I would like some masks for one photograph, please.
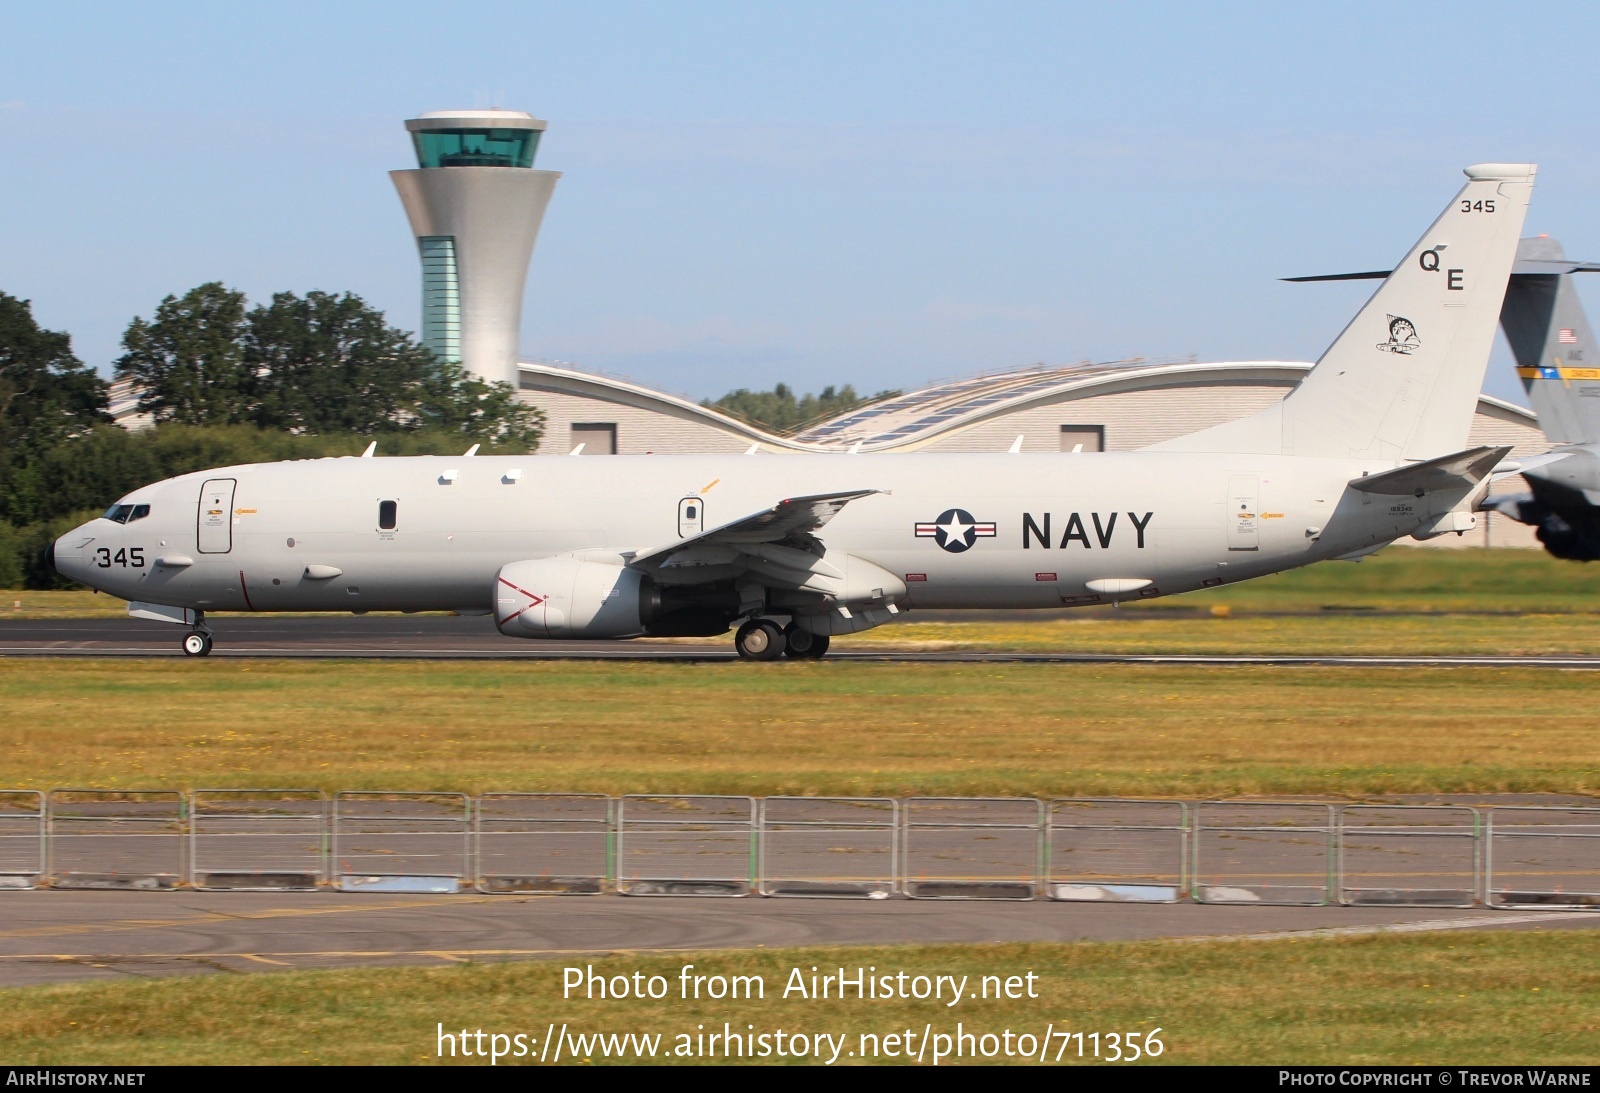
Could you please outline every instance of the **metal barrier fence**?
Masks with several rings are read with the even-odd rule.
[[[191,794],[190,851],[190,884],[197,889],[266,891],[315,889],[328,879],[329,803],[319,790],[292,790],[203,789]]]
[[[1327,904],[1334,884],[1336,823],[1334,806],[1326,804],[1207,801],[1197,806],[1192,866],[1194,900],[1207,903],[1255,903],[1297,905]]]
[[[1495,907],[1572,909],[1600,907],[1600,808],[1495,807],[1490,810],[1485,866],[1485,903]]]
[[[0,889],[28,889],[37,887],[44,881],[46,873],[46,815],[44,794],[38,791],[20,790],[0,791]]]
[[[1049,803],[1046,837],[1047,893],[1053,900],[1176,903],[1187,890],[1186,868],[1189,856],[1189,809],[1184,802],[1116,799],[1056,799]]]
[[[896,891],[899,872],[899,802],[886,798],[828,798],[770,797],[761,802],[757,872],[759,893],[765,896],[827,898],[886,898]]]
[[[470,874],[468,859],[471,851],[470,800],[465,794],[373,791],[343,791],[335,795],[332,828],[335,885],[345,891],[429,893],[457,892],[464,886]]]
[[[1378,904],[1424,906],[1473,906],[1477,901],[1481,818],[1476,808],[1453,806],[1348,805],[1339,810],[1339,852],[1340,902],[1347,904]]]
[[[672,796],[630,795],[622,797],[618,808],[616,887],[620,894],[639,896],[693,895],[738,897],[749,895],[755,885],[756,799],[739,796]]]
[[[181,792],[166,790],[127,790],[57,789],[48,794],[47,842],[49,870],[54,888],[170,890],[185,880],[184,845],[186,799]]]
[[[500,792],[479,795],[473,813],[476,889],[485,893],[597,894],[603,891],[613,872],[613,801],[600,794],[573,794]]]
[[[1033,798],[928,798],[909,798],[903,804],[901,893],[912,899],[983,899],[1032,900],[1038,891],[1042,856],[1043,803]]]
[[[1231,801],[993,798],[829,798],[495,792],[483,794],[345,791],[329,799],[317,790],[199,789],[188,795],[172,790],[0,790],[0,889],[63,888],[271,891],[310,890],[580,894],[807,897],[1081,901],[1472,906],[1600,910],[1600,807],[1494,806],[1484,814],[1470,807]]]

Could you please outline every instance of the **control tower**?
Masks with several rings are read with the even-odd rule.
[[[443,359],[454,361],[488,381],[505,381],[517,387],[521,307],[528,267],[542,220],[560,173],[531,169],[545,122],[521,111],[489,110],[430,111],[405,123],[415,145],[419,168],[390,172],[418,243],[423,275],[422,343]]]

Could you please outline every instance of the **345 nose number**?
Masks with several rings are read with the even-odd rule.
[[[110,568],[114,565],[122,567],[144,568],[146,564],[143,548],[137,547],[119,549],[113,554],[108,547],[100,547],[94,553],[94,564],[100,568]]]

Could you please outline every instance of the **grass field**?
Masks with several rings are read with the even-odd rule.
[[[540,1042],[551,1024],[574,1033],[660,1033],[664,1054],[700,1031],[826,1032],[843,1039],[838,1065],[860,1063],[861,1034],[944,1032],[1028,1033],[1038,1042],[1048,1027],[1058,1030],[1050,1056],[1062,1048],[1059,1032],[1159,1032],[1161,1064],[1589,1064],[1600,1062],[1600,950],[1584,933],[1538,931],[1491,935],[1373,936],[1355,939],[794,949],[575,958],[567,962],[469,965],[433,970],[388,968],[332,972],[297,972],[105,983],[0,991],[0,1058],[11,1064],[440,1063],[438,1030],[522,1033]],[[1037,975],[1035,999],[964,1001],[954,1009],[934,1001],[781,998],[791,970],[842,968],[967,976],[974,991],[984,975]],[[562,999],[562,964],[593,965],[598,974],[661,974],[673,992],[661,1001]],[[766,995],[762,1000],[684,1001],[677,995],[684,963],[703,975],[761,975]],[[1062,1052],[1062,1062],[1078,1063],[1076,1040]],[[608,1062],[593,1045],[580,1062]]]
[[[1386,792],[1600,791],[1593,674],[1552,670],[1151,667],[1114,665],[815,663],[396,662],[0,660],[0,784],[31,787],[310,786],[326,789],[584,790],[616,793],[1166,795],[1317,794],[1357,797]]]

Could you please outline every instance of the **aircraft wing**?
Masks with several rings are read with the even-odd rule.
[[[789,564],[789,569],[808,570],[821,563],[821,548],[812,535],[853,500],[883,491],[872,489],[857,490],[789,498],[765,509],[681,541],[635,553],[629,564],[654,569],[704,566],[717,567],[731,565],[749,569],[748,563],[758,559]],[[805,555],[804,559],[790,555]]]
[[[1492,447],[1483,446],[1351,480],[1349,486],[1358,491],[1388,496],[1421,496],[1427,493],[1467,489],[1483,481],[1511,450],[1511,446]]]

